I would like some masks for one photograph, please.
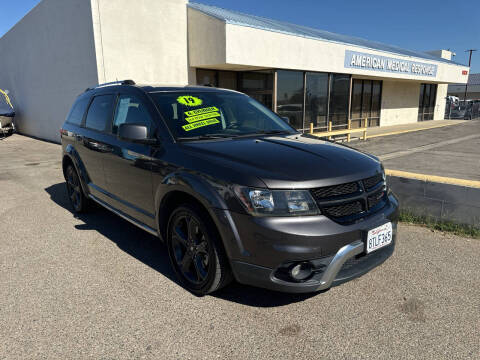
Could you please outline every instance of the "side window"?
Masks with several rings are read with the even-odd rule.
[[[117,108],[115,113],[114,122],[112,128],[112,133],[117,134],[119,125],[126,123],[144,125],[148,128],[148,134],[150,134],[152,122],[150,115],[146,107],[143,102],[136,97],[132,95],[121,95],[119,98]]]
[[[90,97],[85,97],[81,99],[76,101],[67,117],[67,123],[73,124],[76,125],[80,125],[82,121],[90,100]]]
[[[110,122],[113,110],[114,99],[114,95],[102,95],[100,96],[96,96],[93,100],[87,114],[85,125],[87,128],[100,131],[105,131],[108,123]]]

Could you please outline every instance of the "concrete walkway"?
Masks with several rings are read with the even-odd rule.
[[[468,120],[435,120],[433,121],[429,121],[407,124],[386,126],[371,128],[368,129],[367,134],[368,138],[373,138],[383,136],[396,135],[410,132],[414,132],[423,130],[427,130],[442,127],[456,125],[466,122]]]

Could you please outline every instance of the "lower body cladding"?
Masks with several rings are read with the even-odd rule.
[[[324,216],[288,217],[254,217],[217,209],[217,219],[222,219],[220,229],[236,280],[241,283],[285,292],[300,293],[320,291],[353,279],[364,274],[382,263],[393,254],[396,239],[398,216],[398,202],[393,195],[389,195],[389,200],[385,207],[376,213],[353,224],[342,225]],[[370,230],[383,227],[390,229],[389,240],[386,245],[367,254],[367,238]],[[391,228],[385,225],[391,222]]]

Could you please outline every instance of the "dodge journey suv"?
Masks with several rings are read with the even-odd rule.
[[[326,289],[364,274],[384,261],[393,253],[397,232],[398,202],[387,186],[383,166],[376,157],[296,131],[281,117],[246,95],[235,91],[196,86],[174,87],[140,86],[129,80],[101,85],[87,90],[77,98],[61,130],[63,169],[69,198],[75,212],[85,212],[93,201],[155,236],[166,244],[171,264],[181,283],[191,292],[201,295],[220,289],[234,279],[241,283],[287,292],[312,292]]]

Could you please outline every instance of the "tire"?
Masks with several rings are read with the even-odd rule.
[[[73,165],[69,164],[65,172],[65,177],[67,190],[67,194],[70,202],[75,213],[86,213],[89,209],[90,201],[85,195],[81,186],[80,180],[76,170]]]
[[[217,231],[211,219],[199,207],[192,204],[183,204],[173,211],[168,222],[167,235],[167,247],[171,263],[175,273],[183,286],[196,295],[202,296],[213,292],[227,285],[232,279],[229,263]]]

